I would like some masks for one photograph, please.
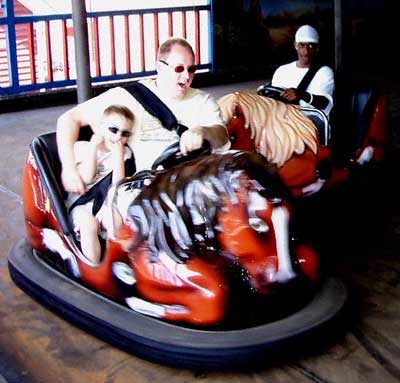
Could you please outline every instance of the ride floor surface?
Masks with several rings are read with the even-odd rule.
[[[39,305],[14,285],[10,278],[7,267],[7,256],[12,246],[25,235],[22,213],[21,176],[24,159],[31,139],[44,132],[54,131],[56,118],[71,105],[0,114],[0,312],[0,383],[70,383],[81,382],[134,383],[161,382],[176,383],[205,382],[210,383],[291,382],[350,383],[373,382],[391,383],[400,381],[400,220],[399,187],[395,185],[400,156],[400,81],[390,84],[375,77],[388,97],[391,138],[388,161],[367,175],[356,174],[352,183],[333,190],[318,198],[311,199],[297,208],[299,212],[306,211],[299,220],[305,236],[315,239],[326,267],[345,281],[350,292],[350,304],[344,328],[340,335],[310,350],[306,346],[292,355],[275,360],[266,360],[264,365],[237,371],[194,371],[160,366],[123,352],[85,333]],[[208,88],[216,97],[241,89],[253,90],[264,81]]]

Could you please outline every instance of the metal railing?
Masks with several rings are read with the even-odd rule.
[[[178,36],[186,38],[193,46],[196,57],[196,63],[199,69],[212,69],[212,21],[211,2],[207,5],[187,6],[164,8],[121,10],[102,12],[88,12],[87,17],[92,83],[113,82],[147,76],[155,73],[156,53],[160,42],[170,36]],[[0,94],[9,95],[42,90],[67,87],[76,85],[75,54],[72,18],[70,14],[28,16],[15,16],[12,1],[6,1],[5,16],[0,17],[0,43],[6,48],[0,51]]]

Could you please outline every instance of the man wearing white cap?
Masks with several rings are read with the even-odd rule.
[[[319,46],[319,35],[315,28],[309,25],[303,25],[296,31],[294,46],[298,55],[298,60],[278,67],[273,76],[271,84],[273,86],[284,88],[281,96],[290,102],[297,102],[302,106],[311,106],[323,110],[328,117],[333,106],[334,76],[332,69],[327,66],[318,66],[316,60],[316,56]],[[305,77],[310,70],[310,73]]]

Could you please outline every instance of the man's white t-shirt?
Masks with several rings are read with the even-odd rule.
[[[306,91],[314,95],[318,95],[325,96],[329,101],[327,107],[323,110],[328,117],[333,105],[334,81],[334,74],[331,68],[327,66],[322,66],[316,73],[306,89]],[[296,66],[296,61],[278,67],[273,76],[271,84],[273,86],[284,88],[297,88],[309,68],[300,68]],[[300,106],[310,106],[309,104],[302,100],[300,102]]]

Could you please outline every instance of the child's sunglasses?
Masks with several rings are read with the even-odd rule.
[[[121,137],[129,138],[131,136],[132,132],[127,130],[121,130],[116,127],[108,127],[108,129],[111,133],[116,134],[117,134],[119,130],[121,133]]]

